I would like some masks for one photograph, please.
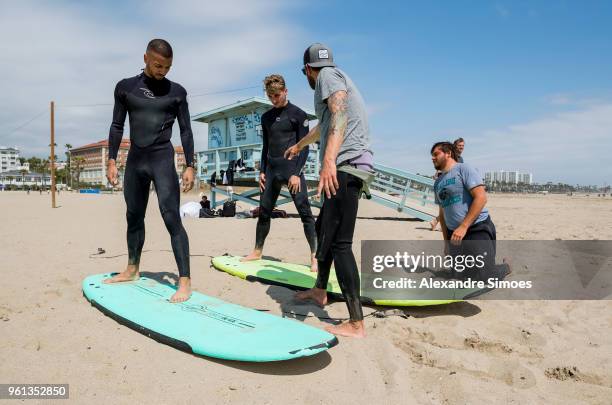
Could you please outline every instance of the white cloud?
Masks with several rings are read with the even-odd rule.
[[[558,94],[553,94],[547,97],[548,104],[549,103],[553,105],[567,105],[571,103],[572,102],[571,98],[568,94],[560,93],[556,93]]]
[[[495,10],[498,14],[500,16],[504,18],[510,16],[510,11],[507,7],[500,3],[497,3],[495,6]]]
[[[3,97],[0,103],[0,144],[20,147],[25,155],[45,155],[49,132],[48,115],[37,119],[26,127],[9,135],[11,131],[48,106],[50,100],[57,101],[56,134],[59,144],[69,143],[76,145],[103,139],[107,136],[113,106],[66,108],[67,104],[111,104],[114,85],[122,78],[138,74],[143,64],[142,57],[147,41],[154,37],[167,38],[173,46],[175,55],[173,68],[168,77],[182,84],[191,94],[244,87],[260,83],[261,72],[288,61],[301,59],[302,48],[307,41],[297,21],[285,18],[291,11],[285,2],[268,0],[255,2],[245,0],[225,2],[179,0],[172,2],[126,2],[115,4],[113,10],[70,2],[14,2],[0,13],[0,36],[11,39],[0,43],[0,68],[3,73]],[[247,92],[191,99],[191,113],[261,93],[255,89]],[[197,148],[202,148],[204,135],[194,126]]]
[[[372,103],[366,103],[366,110],[369,117],[376,115],[377,115],[390,109],[393,105],[393,103],[389,102],[376,102]]]
[[[612,180],[612,166],[607,158],[602,156],[601,152],[612,150],[612,104],[601,104],[584,109],[561,113],[523,124],[515,125],[499,130],[485,131],[481,136],[474,138],[472,151],[475,163],[484,169],[516,169],[533,172],[535,178],[540,181],[550,180],[555,181],[580,182],[588,184],[599,184]]]
[[[210,27],[222,30],[229,33],[233,30],[241,30],[247,25],[259,24],[268,25],[275,25],[288,23],[283,13],[293,7],[290,3],[279,0],[234,0],[222,2],[210,0],[206,1],[198,0],[176,0],[172,2],[153,0],[139,2],[141,13],[147,14],[163,23],[174,23],[186,26],[190,29],[198,27]]]
[[[612,147],[612,103],[601,103],[572,111],[553,114],[525,123],[513,125],[503,128],[487,130],[471,135],[464,135],[466,146],[464,154],[466,161],[478,168],[481,172],[492,170],[516,170],[533,173],[535,181],[540,182],[548,181],[600,185],[612,182],[612,166],[609,162],[608,154]],[[398,136],[385,136],[385,140],[375,138],[374,149],[377,154],[377,161],[415,172],[428,173],[433,171],[428,152],[434,140],[416,136],[412,137],[403,134],[403,139]]]

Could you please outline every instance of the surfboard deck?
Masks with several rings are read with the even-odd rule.
[[[262,259],[254,261],[240,262],[241,257],[225,255],[212,258],[212,265],[217,269],[249,281],[257,281],[268,284],[276,285],[299,290],[305,290],[313,287],[316,280],[316,273],[311,272],[309,266]],[[361,296],[362,303],[386,306],[426,306],[447,304],[462,301],[457,299],[449,300],[385,300]],[[333,268],[330,274],[327,290],[330,295],[336,299],[343,299],[341,291]]]
[[[104,284],[103,280],[111,276],[111,273],[88,276],[82,283],[83,294],[93,306],[117,321],[160,342],[190,353],[222,359],[255,362],[280,361],[315,355],[336,345],[338,341],[336,337],[325,331],[305,324],[295,320],[287,319],[230,303],[194,291],[189,301],[181,303],[170,303],[169,299],[176,291],[176,287],[144,277],[132,282]]]

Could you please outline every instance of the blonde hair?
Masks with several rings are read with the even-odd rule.
[[[278,74],[273,74],[268,76],[263,80],[264,84],[266,93],[275,94],[281,91],[285,90],[285,81],[282,75]]]

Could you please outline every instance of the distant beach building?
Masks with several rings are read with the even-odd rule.
[[[73,172],[73,178],[77,178],[76,171],[80,171],[79,182],[94,185],[107,185],[106,172],[106,165],[108,158],[108,139],[74,148],[69,151],[70,155],[71,169]],[[119,170],[119,181],[122,186],[123,182],[123,174],[130,145],[129,139],[122,139],[117,157],[116,163]],[[174,162],[176,168],[177,174],[181,174],[185,166],[185,160],[182,146],[175,146]]]
[[[57,170],[61,170],[66,168],[67,166],[67,162],[63,161],[55,161],[54,164],[55,169]],[[47,169],[50,170],[51,170],[51,163],[50,161],[47,165]]]
[[[24,170],[13,170],[0,173],[0,188],[4,189],[10,186],[14,186],[18,188],[27,187],[32,187],[36,186],[41,187],[50,187],[51,183],[51,177],[49,173],[44,174],[33,172],[27,172]],[[60,188],[65,185],[58,184],[57,187]]]
[[[531,185],[533,182],[533,175],[530,173],[521,173],[518,171],[508,171],[501,170],[495,171],[485,172],[484,179],[485,184],[503,183],[510,184],[524,184]]]
[[[521,176],[520,183],[525,184],[531,185],[533,182],[533,177],[531,173],[524,173],[519,176]]]
[[[15,147],[14,148],[2,146],[0,146],[0,173],[17,170],[21,169],[20,168],[19,155],[19,149]]]

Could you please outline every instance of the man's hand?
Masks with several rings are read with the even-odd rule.
[[[452,244],[456,246],[460,245],[461,242],[465,236],[467,232],[467,228],[466,226],[462,224],[453,232],[450,239]]]
[[[336,174],[336,167],[335,163],[329,162],[324,162],[323,168],[320,172],[320,179],[317,191],[317,195],[320,195],[323,190],[327,198],[331,198],[331,195],[335,195],[337,190],[339,186]]]
[[[263,192],[265,188],[265,186],[266,178],[265,173],[260,173],[259,182],[260,192]]]
[[[193,167],[187,167],[184,171],[182,175],[183,191],[184,193],[188,192],[193,188],[194,182],[194,178],[195,176]]]
[[[291,194],[296,194],[300,192],[301,184],[300,177],[296,176],[297,175],[292,175],[289,179],[288,183],[288,187]]]
[[[107,174],[106,172],[107,179],[111,186],[115,186],[118,185],[118,169],[117,169],[115,160],[111,159],[107,161]]]
[[[289,160],[291,160],[295,157],[299,155],[300,151],[299,147],[298,149],[298,144],[296,144],[286,150],[284,154],[284,157]]]

